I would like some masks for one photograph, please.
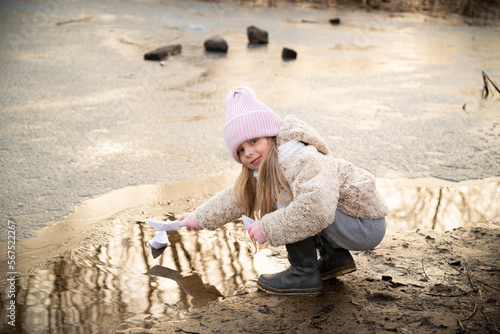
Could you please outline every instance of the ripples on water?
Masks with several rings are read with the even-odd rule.
[[[258,275],[253,269],[251,256],[245,242],[244,227],[232,223],[214,232],[203,231],[196,233],[189,231],[169,232],[169,245],[161,255],[154,260],[147,242],[157,233],[146,223],[117,223],[116,234],[106,245],[94,247],[90,246],[72,251],[52,260],[49,265],[18,280],[17,307],[18,328],[24,333],[44,333],[50,331],[65,333],[104,333],[112,330],[124,319],[139,315],[153,314],[165,320],[180,319],[180,311],[184,311],[193,306],[201,306],[218,297],[231,295],[248,280]],[[162,277],[144,274],[156,265],[165,270],[156,273]],[[132,320],[126,326],[137,327]]]
[[[181,319],[184,312],[193,307],[200,307],[220,297],[233,295],[250,279],[257,278],[262,270],[256,266],[258,261],[253,261],[254,247],[246,238],[242,222],[231,223],[216,231],[204,231],[196,232],[184,230],[168,232],[170,244],[160,256],[154,258],[147,243],[157,233],[146,223],[115,221],[113,235],[107,244],[100,246],[91,245],[71,251],[51,260],[48,265],[18,278],[16,328],[18,333],[106,333],[114,330],[147,325],[142,320],[152,315],[163,320]],[[483,182],[475,185],[415,187],[385,186],[380,189],[392,209],[387,223],[389,232],[403,231],[418,228],[442,231],[461,226],[472,227],[482,223],[499,222],[500,182]],[[265,271],[278,271],[275,260]],[[6,309],[5,294],[2,300],[2,313]],[[4,331],[8,325],[2,323]],[[265,262],[272,262],[268,256]]]

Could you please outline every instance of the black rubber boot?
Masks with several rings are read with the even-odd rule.
[[[319,269],[321,274],[322,280],[326,280],[340,276],[358,270],[352,256],[348,250],[340,248],[333,248],[332,244],[325,238],[322,235],[318,234],[316,239],[320,254],[320,258],[318,262]]]
[[[308,237],[310,238],[291,244],[287,244],[286,248],[288,252],[288,260],[292,266],[284,271],[274,274],[265,274],[259,276],[258,283],[258,288],[268,293],[283,295],[309,295],[314,296],[320,294],[322,286],[322,281],[320,272],[318,266],[316,249],[315,244],[315,237]]]

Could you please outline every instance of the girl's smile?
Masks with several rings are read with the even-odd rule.
[[[259,157],[257,158],[250,163],[253,164],[254,164],[254,165],[260,162],[261,158],[262,157]]]
[[[261,163],[268,153],[270,149],[270,138],[266,137],[260,137],[262,138],[251,139],[244,142],[239,146],[237,151],[241,161],[243,165],[252,170],[258,171]]]

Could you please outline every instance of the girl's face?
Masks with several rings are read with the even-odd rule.
[[[240,159],[243,165],[252,170],[258,171],[261,163],[264,159],[268,153],[271,145],[269,137],[262,137],[245,141],[238,147],[237,151]]]

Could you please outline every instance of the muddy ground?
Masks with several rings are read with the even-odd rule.
[[[408,333],[498,333],[500,321],[500,259],[499,246],[500,226],[498,222],[474,228],[460,228],[440,234],[429,230],[418,230],[390,233],[377,248],[371,251],[353,252],[358,268],[356,272],[325,282],[322,294],[317,297],[297,297],[269,295],[258,290],[255,279],[249,280],[244,287],[231,296],[222,297],[208,285],[200,289],[201,278],[195,274],[182,277],[169,275],[169,269],[156,266],[149,272],[164,279],[175,279],[189,295],[193,296],[191,309],[183,314],[184,319],[177,321],[163,321],[160,316],[136,316],[121,323],[121,329],[116,330],[115,334],[124,333],[383,333],[387,332]],[[140,212],[128,212],[129,217],[142,217],[161,212],[184,209],[196,201],[183,199],[180,205],[159,203]],[[282,247],[260,250],[267,254],[263,261],[286,262],[286,250]],[[196,202],[205,200],[198,196]]]

